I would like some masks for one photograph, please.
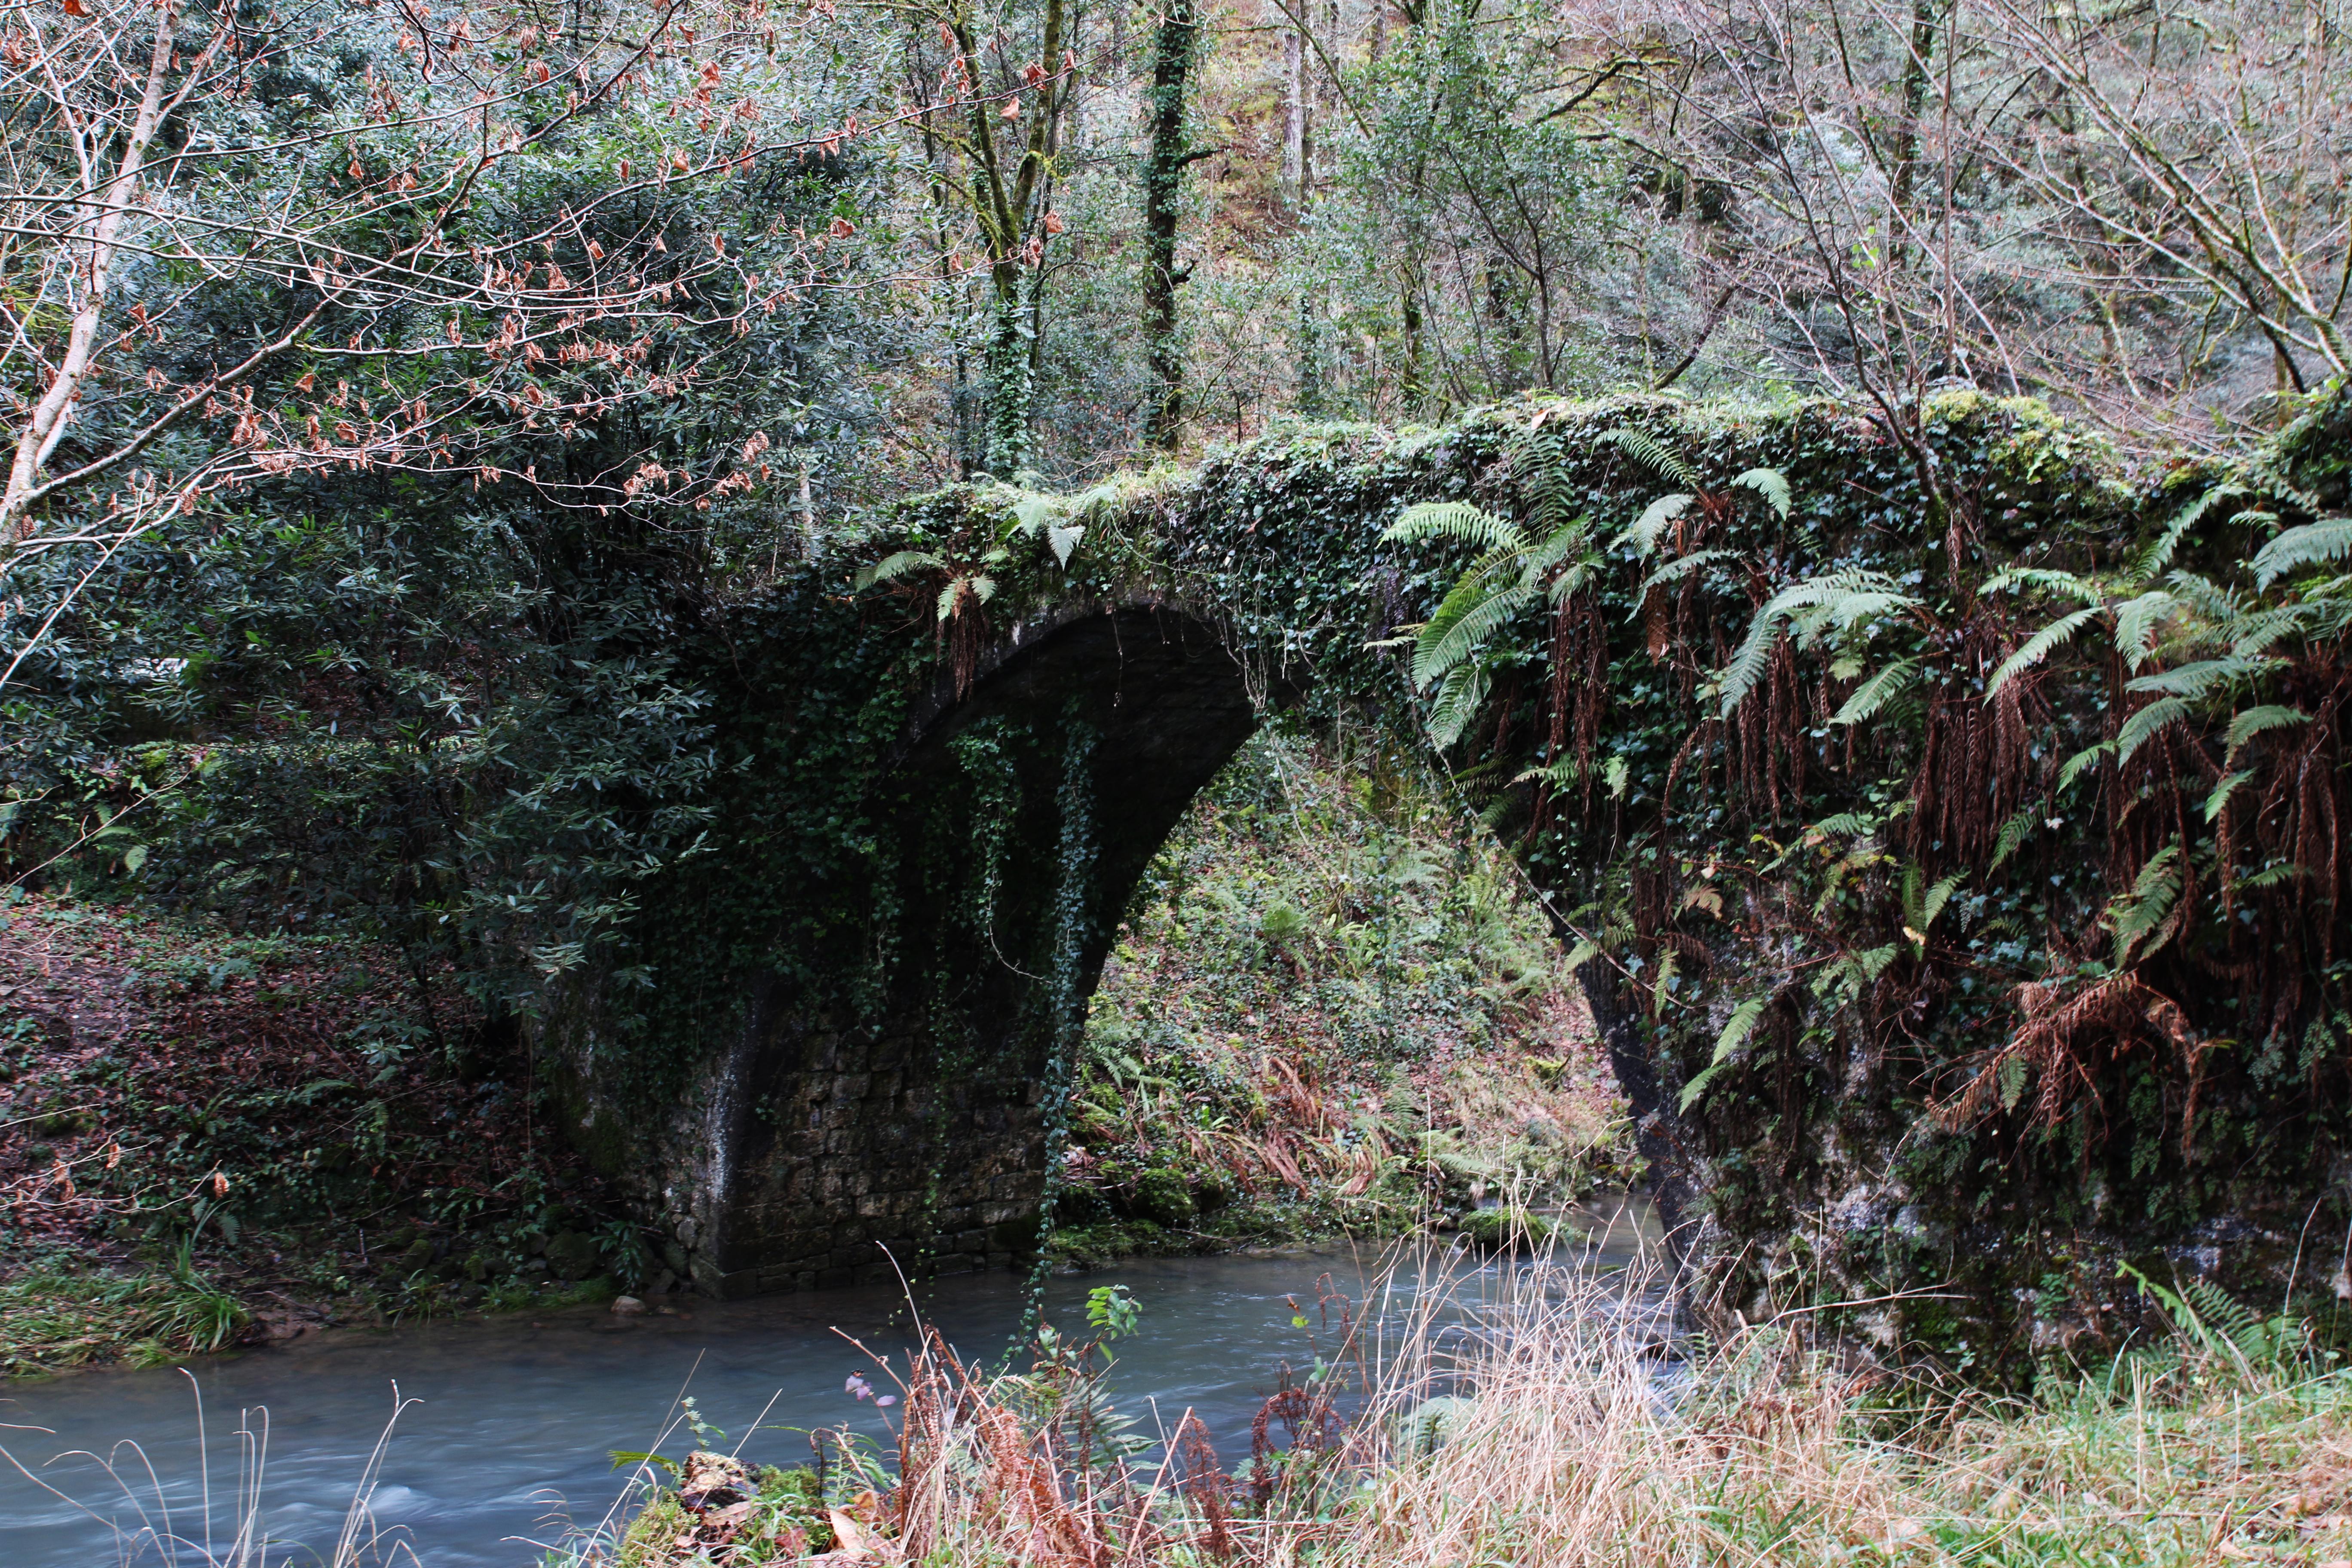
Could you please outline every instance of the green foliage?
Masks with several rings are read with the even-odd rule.
[[[1757,686],[1782,637],[1793,633],[1800,648],[1809,648],[1826,634],[1850,634],[1896,611],[1916,607],[1920,601],[1902,592],[1894,579],[1882,572],[1847,571],[1810,579],[1784,587],[1754,614],[1745,637],[1717,679],[1722,715],[1728,717]]]
[[[1435,436],[1381,447],[1352,431],[1305,436],[1213,465],[1156,508],[1186,515],[1158,569],[1226,604],[1299,605],[1240,626],[1303,646],[1326,680],[1377,691],[1398,623],[1431,605],[1399,675],[1434,694],[1427,732],[1464,752],[1461,781],[1579,933],[1578,961],[1612,960],[1639,1000],[1649,1047],[1688,1105],[1708,1207],[1736,1231],[1794,1223],[1767,1163],[1841,1181],[1811,1139],[1853,1137],[1883,1152],[1938,1226],[2042,1210],[2038,1162],[2094,1157],[2156,1226],[2312,1181],[2320,1155],[2264,1136],[2274,1118],[2229,1058],[2194,1044],[2261,1027],[2300,1038],[2300,1017],[2341,984],[2290,900],[2309,886],[2284,820],[2253,816],[2256,795],[2303,812],[2286,781],[2312,744],[2320,671],[2347,623],[2330,582],[2284,575],[2265,593],[2238,541],[2294,508],[2251,467],[2205,476],[2233,505],[2136,497],[2111,474],[2056,450],[2038,412],[1965,397],[1937,405],[1928,435],[1972,515],[2000,523],[1958,538],[1906,530],[1925,510],[1916,475],[1822,410],[1732,414],[1531,403]],[[2200,1085],[2196,1131],[2069,1132],[2067,1089],[2034,1096],[2003,1065],[1989,1120],[1959,1091],[2045,994],[2062,1020],[2049,1072],[2075,1086],[2129,1070]],[[1612,629],[1601,663],[1556,664],[1582,631],[1503,553],[1528,548],[1528,483],[1538,475],[1546,501],[1619,542],[1583,579]],[[1368,614],[1374,636],[1294,629],[1380,581],[1401,610]],[[1427,561],[1369,560],[1347,521],[1370,495],[1412,521],[1375,542]],[[1643,430],[1641,467],[1690,487],[1664,510],[1607,465]],[[2222,950],[2264,974],[2259,997],[2219,992],[2190,975]],[[1783,477],[1790,506],[1717,506],[1757,468]],[[2146,1138],[2189,1139],[2193,1163],[2167,1169],[2129,1154]],[[1919,1126],[2003,1151],[2005,1165],[1969,1166]],[[1220,527],[1274,542],[1274,552],[1222,561]],[[1788,997],[1769,1031],[1725,991]],[[1846,1065],[1863,1039],[1902,1042],[1858,1081]],[[2210,836],[2179,845],[2170,797]],[[2089,992],[2120,964],[2144,991]],[[1574,748],[1585,702],[1601,710],[1587,752]],[[2136,1045],[2104,1058],[2091,1031],[2112,1029]],[[2261,912],[2224,917],[2230,900],[2259,901]]]
[[[1261,734],[1213,782],[1148,872],[1093,1002],[1074,1134],[1083,1151],[1071,1203],[1080,1223],[1060,1244],[1080,1258],[1123,1250],[1187,1250],[1224,1238],[1282,1238],[1340,1228],[1378,1233],[1465,1206],[1473,1185],[1548,1204],[1612,1178],[1624,1157],[1619,1113],[1586,1041],[1557,1044],[1566,979],[1556,946],[1532,910],[1513,897],[1500,857],[1469,840],[1407,758],[1386,744],[1349,752],[1345,768],[1326,750],[1282,734]]]
[[[1524,1248],[1536,1251],[1544,1251],[1561,1228],[1549,1216],[1519,1206],[1507,1205],[1471,1210],[1459,1217],[1458,1229],[1474,1246],[1487,1249]]]
[[[1725,1067],[1732,1063],[1772,1000],[1769,997],[1752,997],[1738,1004],[1718,1036],[1707,1066],[1687,1082],[1681,1094],[1678,1109],[1685,1113],[1693,1110],[1704,1098],[1706,1089]]]
[[[1699,472],[1674,446],[1651,432],[1620,426],[1602,432],[1597,439],[1612,445],[1661,478],[1678,483],[1694,492],[1703,487]]]
[[[184,1249],[170,1268],[126,1272],[80,1267],[63,1258],[43,1259],[0,1283],[0,1373],[14,1375],[57,1371],[121,1358],[146,1365],[226,1348],[250,1321],[246,1307],[192,1264]]]
[[[2257,590],[2268,589],[2279,577],[2306,567],[2337,561],[2352,551],[2352,518],[2327,518],[2286,530],[2264,544],[2253,558],[2252,566]]]
[[[1450,539],[1471,544],[1484,552],[1514,551],[1523,547],[1524,540],[1516,525],[1465,501],[1422,502],[1407,508],[1381,536],[1384,542],[1412,543],[1433,539]]]

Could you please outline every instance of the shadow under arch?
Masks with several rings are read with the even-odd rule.
[[[1132,890],[1190,803],[1267,717],[1304,695],[1307,670],[1268,664],[1226,626],[1180,604],[1155,602],[1054,610],[993,638],[962,689],[942,670],[900,715],[854,806],[853,833],[883,848],[796,887],[784,887],[806,824],[761,837],[756,808],[714,827],[724,847],[686,889],[646,921],[661,984],[703,994],[692,1016],[673,1014],[617,1053],[621,997],[582,987],[541,1030],[578,1140],[659,1227],[664,1265],[710,1295],[740,1296],[1006,1266],[1036,1245],[1058,1039],[1073,1043]],[[742,885],[773,879],[782,915],[757,932],[724,914]],[[669,1059],[670,1078],[651,1094],[612,1068],[615,1055]],[[761,643],[737,631],[730,661],[756,666]],[[698,929],[730,952],[696,954],[688,944]]]

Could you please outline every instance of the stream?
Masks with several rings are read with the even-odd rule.
[[[134,1553],[134,1534],[146,1523],[203,1546],[208,1453],[212,1558],[226,1564],[238,1507],[241,1428],[267,1436],[257,1512],[273,1543],[268,1568],[326,1561],[399,1399],[404,1403],[377,1464],[371,1503],[385,1561],[439,1568],[524,1568],[572,1527],[595,1525],[626,1489],[610,1452],[652,1448],[683,1395],[756,1463],[808,1463],[808,1427],[842,1426],[883,1436],[892,1415],[844,1390],[853,1370],[889,1385],[844,1334],[885,1355],[908,1345],[907,1294],[862,1289],[724,1302],[677,1299],[675,1314],[622,1318],[595,1307],[378,1331],[334,1331],[280,1346],[164,1368],[101,1370],[1,1386],[0,1504],[0,1561],[8,1568],[94,1568],[168,1561],[151,1541]],[[1227,1468],[1248,1458],[1250,1423],[1286,1364],[1303,1372],[1331,1336],[1316,1337],[1318,1279],[1360,1302],[1382,1267],[1375,1252],[1328,1251],[1130,1261],[1046,1282],[1045,1321],[1081,1331],[1088,1289],[1125,1284],[1143,1309],[1137,1334],[1118,1344],[1111,1394],[1147,1434],[1172,1429],[1189,1407],[1204,1421]],[[922,1313],[962,1354],[994,1361],[1021,1322],[1027,1294],[1020,1274],[943,1278],[915,1291]],[[1646,1204],[1611,1199],[1578,1210],[1592,1240],[1570,1251],[1601,1270],[1632,1262],[1654,1235]],[[1448,1270],[1448,1289],[1475,1299],[1515,1263],[1464,1258]],[[1402,1268],[1387,1300],[1401,1304],[1422,1286]],[[696,1444],[680,1429],[660,1444],[674,1458]],[[208,1558],[184,1548],[174,1563],[194,1568]],[[1294,1326],[1294,1298],[1311,1329]]]

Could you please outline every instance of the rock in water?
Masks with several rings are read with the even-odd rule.
[[[643,1315],[647,1311],[646,1304],[637,1298],[626,1295],[618,1296],[612,1303],[610,1310],[614,1315],[626,1317]]]

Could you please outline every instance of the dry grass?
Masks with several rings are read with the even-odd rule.
[[[199,1384],[187,1373],[202,1464],[198,1495],[173,1502],[173,1492],[140,1444],[119,1442],[106,1452],[71,1451],[57,1458],[83,1460],[77,1491],[66,1491],[5,1446],[0,1446],[0,1466],[89,1521],[94,1538],[103,1531],[108,1542],[91,1549],[89,1568],[287,1568],[298,1562],[321,1568],[424,1568],[400,1529],[380,1527],[372,1510],[394,1428],[405,1404],[394,1390],[394,1408],[383,1432],[363,1458],[334,1540],[302,1549],[269,1534],[264,1481],[268,1464],[269,1422],[267,1408],[245,1409],[225,1441],[206,1417]],[[41,1428],[5,1428],[7,1436]]]
[[[2293,1364],[2260,1366],[2202,1355],[2130,1358],[2096,1378],[2051,1386],[2038,1401],[2002,1407],[1923,1398],[1877,1372],[1837,1369],[1788,1326],[1764,1330],[1667,1379],[1633,1341],[1571,1292],[1554,1304],[1523,1306],[1509,1338],[1490,1342],[1474,1361],[1475,1393],[1459,1410],[1449,1439],[1426,1456],[1387,1452],[1297,1560],[1370,1565],[1756,1563],[2209,1564],[2230,1561],[2310,1563],[2344,1559],[2352,1542],[2340,1511],[2352,1474],[2352,1383]]]
[[[1626,1282],[1542,1268],[1522,1271],[1492,1300],[1439,1288],[1396,1293],[1349,1336],[1329,1376],[1270,1401],[1254,1458],[1234,1468],[1249,1434],[1206,1434],[1189,1420],[1160,1435],[1148,1460],[1121,1456],[1093,1421],[1101,1368],[1092,1347],[1058,1345],[1022,1377],[993,1378],[935,1344],[899,1373],[908,1411],[895,1473],[875,1516],[823,1562],[1053,1568],[1188,1568],[1214,1563],[1385,1568],[1705,1564],[2121,1565],[2332,1564],[2352,1555],[2352,1378],[2299,1343],[2252,1357],[2224,1335],[2201,1331],[2047,1383],[2037,1399],[2003,1404],[1920,1388],[1811,1342],[1808,1318],[1761,1327],[1687,1363],[1672,1359],[1656,1310],[1627,1304]],[[704,1538],[697,1563],[799,1561],[746,1541],[740,1555]]]

